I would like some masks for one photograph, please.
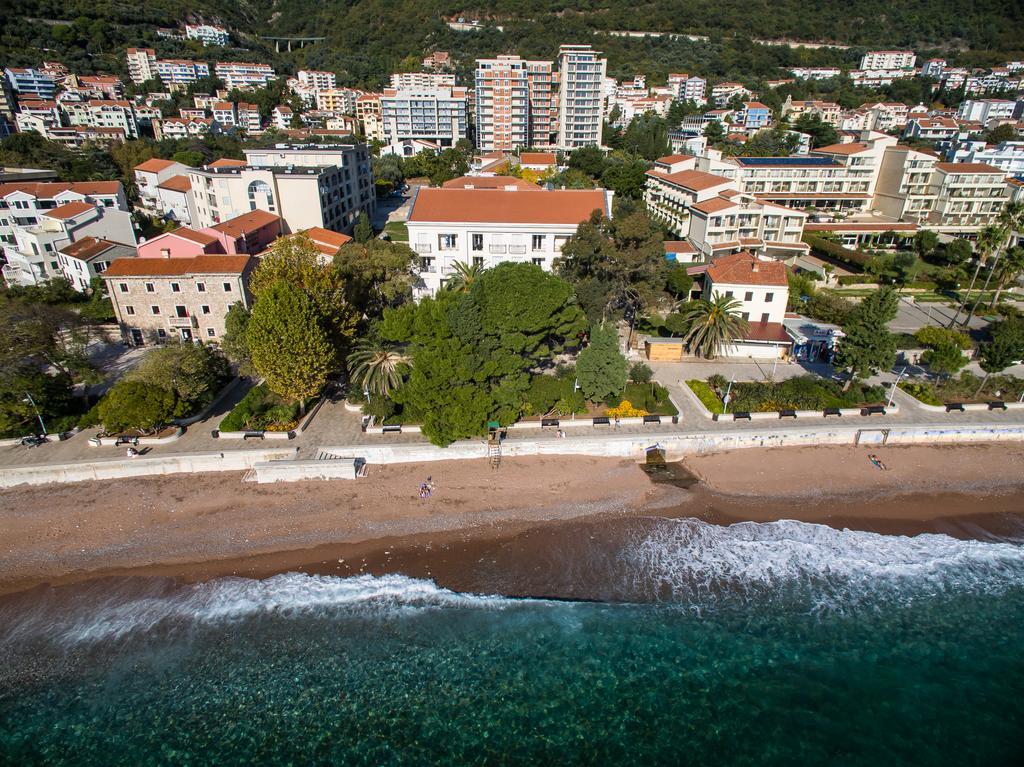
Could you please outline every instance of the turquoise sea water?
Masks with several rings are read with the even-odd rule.
[[[910,538],[844,531],[794,522],[717,527],[693,520],[663,520],[622,542],[616,567],[609,568],[620,603],[521,600],[458,594],[403,576],[341,578],[287,574],[261,581],[229,578],[185,588],[161,581],[106,582],[93,588],[42,592],[0,606],[0,763],[97,765],[192,764],[339,764],[1017,765],[1024,761],[1024,550],[1014,542],[961,541],[934,534]]]

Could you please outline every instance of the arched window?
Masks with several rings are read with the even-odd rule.
[[[276,211],[273,193],[269,185],[265,181],[257,180],[250,183],[248,187],[248,194],[250,210],[262,209],[272,213]]]

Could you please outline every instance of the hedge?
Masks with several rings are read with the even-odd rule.
[[[803,241],[811,247],[814,252],[845,262],[853,264],[857,266],[864,267],[870,262],[871,256],[861,251],[852,250],[819,236],[804,232]]]
[[[879,277],[875,275],[863,274],[856,275],[843,275],[838,277],[837,282],[840,286],[860,284],[879,284]]]
[[[724,410],[724,406],[721,400],[715,393],[713,389],[706,382],[699,380],[687,380],[686,383],[705,407],[713,414],[721,414]]]

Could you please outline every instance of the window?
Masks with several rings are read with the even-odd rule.
[[[184,318],[189,317],[187,307],[182,305],[175,305],[175,313],[177,317]]]
[[[745,301],[752,301],[753,299],[753,292],[748,290],[745,294]]]
[[[729,290],[724,292],[724,296],[727,298],[732,298],[733,296],[733,291]]]
[[[248,187],[248,194],[250,210],[256,210],[262,202],[262,208],[272,213],[275,212],[275,205],[272,191],[269,185],[265,181],[257,180],[250,183]]]
[[[170,286],[171,286],[171,291],[175,293],[181,292],[180,291],[180,285],[181,284],[172,282]]]
[[[769,292],[765,294],[765,302],[769,303],[773,301],[774,294],[775,293]]]
[[[232,288],[231,283],[227,282],[223,282],[223,288],[224,292],[228,293],[232,292]]]
[[[207,305],[202,305],[201,308],[201,313],[205,315],[209,315],[211,312],[210,307]]]
[[[205,283],[199,282],[197,283],[196,284],[196,290],[201,293],[206,292],[206,288]]]
[[[160,307],[156,305],[152,305],[154,306],[151,306],[151,313],[154,315],[160,315]]]
[[[129,305],[125,305],[125,313],[130,316],[131,316],[135,315],[135,311],[133,306]]]
[[[761,316],[761,322],[766,324],[769,320],[769,313],[763,313]]]
[[[454,250],[456,247],[457,235],[453,234],[440,234],[438,237],[438,246],[440,250]]]
[[[484,260],[482,256],[473,256],[473,266],[478,267],[483,267]]]
[[[157,333],[159,339],[163,339],[166,338],[166,331],[163,329],[159,329],[158,328]]]
[[[127,293],[128,291],[128,285],[125,283],[120,283],[118,287],[119,291],[122,293]]]
[[[543,267],[545,259],[543,258],[532,258],[532,263],[537,266]]]
[[[743,321],[748,321],[749,319],[749,312],[744,312],[741,314]]]
[[[540,251],[544,249],[545,237],[544,235],[532,235],[532,243],[531,243],[533,251]]]
[[[483,234],[472,234],[472,251],[483,251]]]
[[[153,283],[145,283],[145,288],[146,292],[150,293],[154,293],[155,291],[155,287]]]
[[[207,335],[210,337],[215,337],[216,333],[214,328],[208,328],[207,331]]]

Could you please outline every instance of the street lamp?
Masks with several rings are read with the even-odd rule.
[[[723,410],[723,414],[727,414],[728,410],[728,406],[731,398],[731,389],[735,379],[735,374],[732,379],[731,379],[727,388],[727,391],[723,398],[724,409]]]
[[[902,377],[905,373],[908,368],[905,366],[900,372],[896,380],[893,384],[890,394],[888,402],[886,406],[888,408],[892,407],[894,395],[900,381]]]
[[[42,436],[46,436],[47,433],[43,419],[35,402],[30,393],[26,391],[26,397],[22,400],[32,406],[40,425]]]

